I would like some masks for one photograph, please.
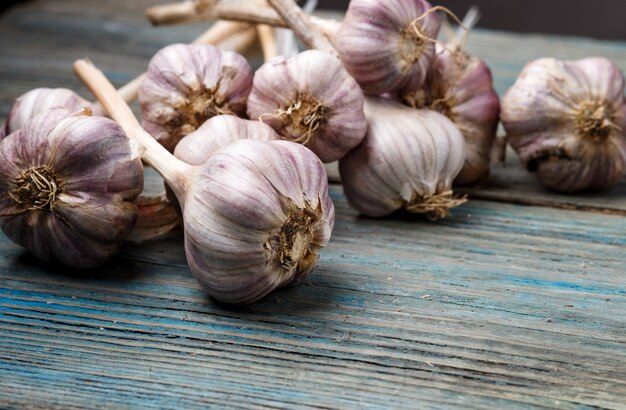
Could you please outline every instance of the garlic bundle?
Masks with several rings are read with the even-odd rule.
[[[252,91],[248,100],[248,113],[251,119],[258,119],[272,127],[283,139],[303,144],[317,154],[323,162],[330,162],[340,159],[361,142],[365,134],[367,125],[363,110],[364,99],[363,94],[355,80],[346,72],[337,58],[328,53],[316,50],[309,50],[289,59],[278,57],[265,64],[255,73]]]
[[[461,133],[448,118],[434,111],[413,109],[388,100],[368,98],[364,107],[368,121],[368,132],[362,144],[338,163],[345,194],[350,204],[363,215],[374,217],[382,217],[401,209],[424,215],[433,220],[448,216],[450,209],[466,202],[461,198],[455,198],[452,192],[452,183],[464,164],[465,156],[465,143]]]
[[[174,154],[177,158],[191,165],[202,165],[215,153],[235,141],[242,139],[251,139],[265,141],[279,140],[280,136],[270,127],[258,121],[245,120],[232,115],[220,115],[211,118],[195,131],[183,139],[176,147]]]
[[[408,87],[417,88],[425,81],[428,69],[433,63],[435,56],[435,44],[440,28],[440,18],[433,12],[429,12],[431,5],[423,0],[406,0],[400,1],[378,0],[352,0],[334,42],[348,72],[356,79],[367,94],[381,94],[401,90]]]
[[[74,66],[78,74],[127,133],[145,148],[143,158],[159,171],[176,195],[183,209],[186,256],[192,272],[211,296],[223,302],[241,304],[254,302],[276,288],[302,280],[312,269],[317,261],[319,250],[327,244],[334,222],[334,208],[329,196],[327,177],[323,164],[311,151],[300,145],[285,141],[266,141],[245,140],[237,141],[218,151],[203,166],[191,166],[175,158],[140,128],[132,113],[99,70],[86,61],[77,61]]]
[[[512,146],[517,151],[523,164],[531,171],[536,172],[543,183],[553,190],[568,193],[586,190],[600,190],[616,184],[624,174],[626,167],[626,137],[625,133],[626,105],[624,94],[624,77],[620,69],[604,58],[589,58],[577,61],[562,61],[546,58],[529,63],[524,69],[516,82],[503,99],[502,108],[502,120]]]
[[[11,240],[26,248],[42,261],[57,261],[74,268],[90,268],[100,265],[116,252],[135,223],[137,216],[136,206],[132,202],[143,189],[143,169],[136,144],[130,142],[116,123],[106,118],[74,114],[65,109],[57,108],[44,111],[25,123],[22,128],[0,141],[0,227]]]
[[[223,114],[245,115],[247,98],[252,85],[252,70],[245,58],[235,52],[223,51],[209,45],[194,45],[174,44],[161,49],[151,60],[146,77],[139,90],[139,99],[143,114],[143,127],[155,138],[171,152],[182,138],[195,130],[208,119],[216,115]]]
[[[425,108],[437,111],[445,115],[458,127],[465,138],[466,146],[466,159],[463,168],[454,183],[458,185],[467,185],[481,182],[489,176],[490,166],[490,151],[496,136],[500,106],[498,96],[493,86],[493,81],[490,69],[483,61],[466,53],[450,44],[448,48],[438,47],[437,58],[429,71],[425,84],[417,89],[408,89],[403,91],[401,96],[405,103],[419,109]]]
[[[66,108],[71,111],[77,111],[88,108],[91,109],[92,104],[82,98],[71,90],[63,88],[38,88],[29,91],[17,98],[8,114],[5,125],[0,130],[0,140],[11,133],[20,129],[29,120],[36,115],[43,112],[48,109],[56,107],[61,107]]]

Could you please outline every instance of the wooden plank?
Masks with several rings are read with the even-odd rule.
[[[626,340],[624,255],[626,220],[618,217],[476,201],[458,210],[453,218],[439,225],[405,215],[382,220],[363,219],[348,207],[338,186],[331,190],[339,214],[333,240],[307,284],[283,290],[250,307],[232,308],[218,305],[205,296],[187,270],[180,237],[138,246],[127,245],[120,256],[95,272],[77,273],[42,265],[3,238],[0,243],[0,406],[93,407],[119,407],[129,403],[141,407],[200,407],[212,403],[246,407],[414,407],[418,404],[435,408],[466,406],[523,408],[596,406],[618,408],[626,394]]]

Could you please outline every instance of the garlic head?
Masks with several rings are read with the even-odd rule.
[[[440,18],[434,13],[428,11],[433,7],[425,0],[415,0],[391,1],[385,0],[352,0],[336,37],[335,43],[346,69],[358,82],[366,94],[377,95],[400,90],[409,86],[416,88],[424,82],[428,70],[435,58],[435,44],[440,28]]]
[[[329,241],[335,217],[333,204],[328,194],[327,176],[323,165],[311,151],[295,143],[284,141],[271,141],[241,140],[233,143],[217,152],[202,167],[197,181],[183,204],[185,227],[186,254],[192,272],[207,292],[216,299],[229,303],[241,304],[254,302],[276,288],[302,281],[315,266],[319,252]]]
[[[0,140],[7,136],[13,132],[18,130],[29,120],[36,115],[48,109],[58,107],[65,108],[71,111],[79,111],[83,109],[91,109],[92,103],[82,98],[77,94],[69,89],[61,88],[38,88],[29,91],[17,98],[8,115],[5,124],[0,130]]]
[[[174,44],[161,49],[151,60],[146,77],[140,88],[139,97],[143,115],[142,127],[171,152],[182,138],[195,130],[211,117],[222,114],[245,116],[247,98],[252,85],[252,69],[243,56],[231,51],[222,51],[210,45],[194,45]]]
[[[543,183],[553,190],[567,193],[588,190],[601,190],[616,184],[622,177],[626,169],[626,100],[624,96],[624,77],[620,69],[605,58],[589,58],[577,61],[560,61],[549,57],[531,62],[523,70],[516,82],[503,99],[502,110],[502,120],[512,146],[517,151],[523,164],[531,171],[536,172]]]
[[[346,71],[336,57],[328,53],[316,50],[309,50],[289,59],[278,57],[260,67],[255,74],[251,93],[248,102],[248,113],[251,119],[257,119],[271,126],[283,139],[303,144],[317,154],[323,162],[330,162],[340,159],[361,142],[365,134],[367,125],[363,110],[364,99],[363,94],[357,83]]]
[[[452,192],[452,182],[463,166],[465,158],[465,144],[463,136],[450,120],[438,112],[427,110],[416,110],[388,100],[367,98],[365,108],[369,126],[364,142],[338,163],[346,197],[350,204],[363,215],[374,217],[382,217],[402,209],[424,215],[433,220],[448,216],[450,209],[464,203],[464,199],[455,197]]]
[[[42,261],[57,262],[76,268],[90,268],[102,264],[117,251],[136,222],[137,210],[133,201],[143,190],[143,168],[137,146],[129,141],[119,126],[113,120],[71,113],[65,109],[51,109],[43,112],[28,121],[17,131],[0,141],[0,215],[0,227],[11,240],[24,247]]]

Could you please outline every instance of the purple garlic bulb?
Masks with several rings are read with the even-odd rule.
[[[383,217],[401,209],[424,215],[433,220],[448,217],[451,208],[464,204],[466,199],[455,197],[452,191],[452,183],[464,164],[465,156],[465,142],[460,132],[449,119],[437,112],[428,110],[416,110],[388,100],[368,98],[365,107],[369,125],[365,141],[339,162],[339,169],[346,196],[350,204],[363,215],[374,217]]]
[[[466,185],[478,183],[488,178],[490,171],[490,152],[495,139],[499,119],[500,105],[498,96],[494,88],[490,69],[482,60],[471,56],[459,49],[439,49],[435,62],[429,71],[426,81],[422,87],[404,90],[401,95],[405,103],[419,109],[425,108],[440,112],[450,119],[459,129],[465,138],[466,146],[466,158],[464,166],[455,180],[455,185]]]
[[[527,64],[514,85],[507,93],[502,104],[502,120],[512,146],[518,153],[522,162],[530,171],[537,172],[539,178],[546,186],[556,191],[569,193],[586,190],[592,191],[604,189],[616,184],[622,177],[626,169],[626,101],[624,95],[624,77],[620,69],[605,58],[589,58],[577,61],[561,61],[546,57]]]
[[[348,74],[336,57],[328,53],[316,50],[309,50],[289,59],[278,57],[263,65],[255,74],[253,88],[248,101],[248,113],[251,119],[257,119],[270,126],[285,140],[300,143],[311,149],[324,162],[331,162],[342,158],[362,141],[366,131],[367,125],[363,110],[364,96],[356,81]]]
[[[401,90],[408,87],[417,88],[425,81],[428,70],[435,58],[435,44],[440,28],[440,18],[433,12],[427,12],[433,7],[425,0],[404,0],[400,1],[378,0],[351,0],[345,18],[335,39],[335,43],[346,69],[358,82],[366,94],[377,95]]]
[[[100,265],[117,252],[125,238],[136,222],[137,210],[132,201],[141,193],[143,186],[143,169],[137,145],[129,141],[120,127],[113,120],[71,113],[67,110],[58,108],[45,111],[28,120],[19,130],[0,140],[0,228],[13,241],[26,248],[38,258],[47,262],[58,262],[74,268],[90,268]]]
[[[82,98],[74,92],[68,89],[62,88],[38,88],[29,91],[17,98],[8,115],[5,124],[0,130],[0,140],[13,132],[18,130],[29,120],[36,115],[48,109],[58,107],[65,108],[73,112],[92,108],[92,103]]]
[[[322,163],[310,150],[288,141],[270,141],[240,140],[215,153],[201,168],[197,179],[183,204],[185,227],[186,256],[192,272],[206,291],[215,298],[228,303],[242,304],[254,302],[277,288],[302,281],[316,265],[319,252],[329,241],[335,218],[334,208],[328,193],[327,175]]]
[[[229,114],[245,116],[247,99],[252,85],[252,70],[245,58],[235,52],[223,51],[209,45],[194,45],[174,44],[161,49],[152,59],[149,65],[146,78],[142,84],[139,93],[139,99],[143,114],[143,127],[147,131],[172,153],[179,141],[202,125],[208,119],[219,114]]]

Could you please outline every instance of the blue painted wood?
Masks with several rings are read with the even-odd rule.
[[[0,403],[22,405],[29,403],[84,406],[201,407],[209,403],[247,407],[416,407],[448,408],[457,406],[526,408],[533,407],[619,407],[626,392],[626,341],[624,255],[626,220],[621,217],[474,201],[456,212],[452,219],[437,225],[411,216],[398,216],[380,221],[361,218],[349,209],[338,186],[331,190],[339,213],[334,238],[307,284],[280,291],[251,306],[234,308],[217,305],[203,294],[185,266],[183,248],[178,236],[154,243],[126,246],[120,256],[95,272],[77,274],[43,266],[4,239],[0,244],[0,369]]]
[[[331,187],[338,215],[333,239],[307,283],[275,293],[251,306],[235,308],[216,304],[203,293],[187,269],[179,232],[162,241],[125,246],[120,255],[95,272],[76,272],[41,264],[0,234],[0,408],[409,408],[624,408],[626,404],[626,282],[626,219],[617,215],[522,206],[477,200],[457,209],[452,218],[435,224],[413,216],[399,215],[382,220],[361,218],[349,208],[339,186]],[[0,109],[3,115],[14,97],[35,86],[79,86],[68,73],[72,59],[89,55],[119,84],[143,70],[150,55],[164,44],[191,39],[205,27],[201,24],[156,30],[142,23],[139,11],[153,1],[115,2],[53,0],[30,2],[3,17],[0,27]],[[476,31],[469,49],[492,63],[499,92],[504,91],[527,60],[545,55],[573,58],[591,53],[610,57],[626,69],[626,47],[619,43],[602,43],[579,39],[545,38]],[[606,203],[607,197],[573,200],[582,207]],[[622,206],[619,191],[611,193],[611,210]],[[157,190],[161,182],[151,174],[147,185]],[[522,184],[517,195],[538,195]]]

